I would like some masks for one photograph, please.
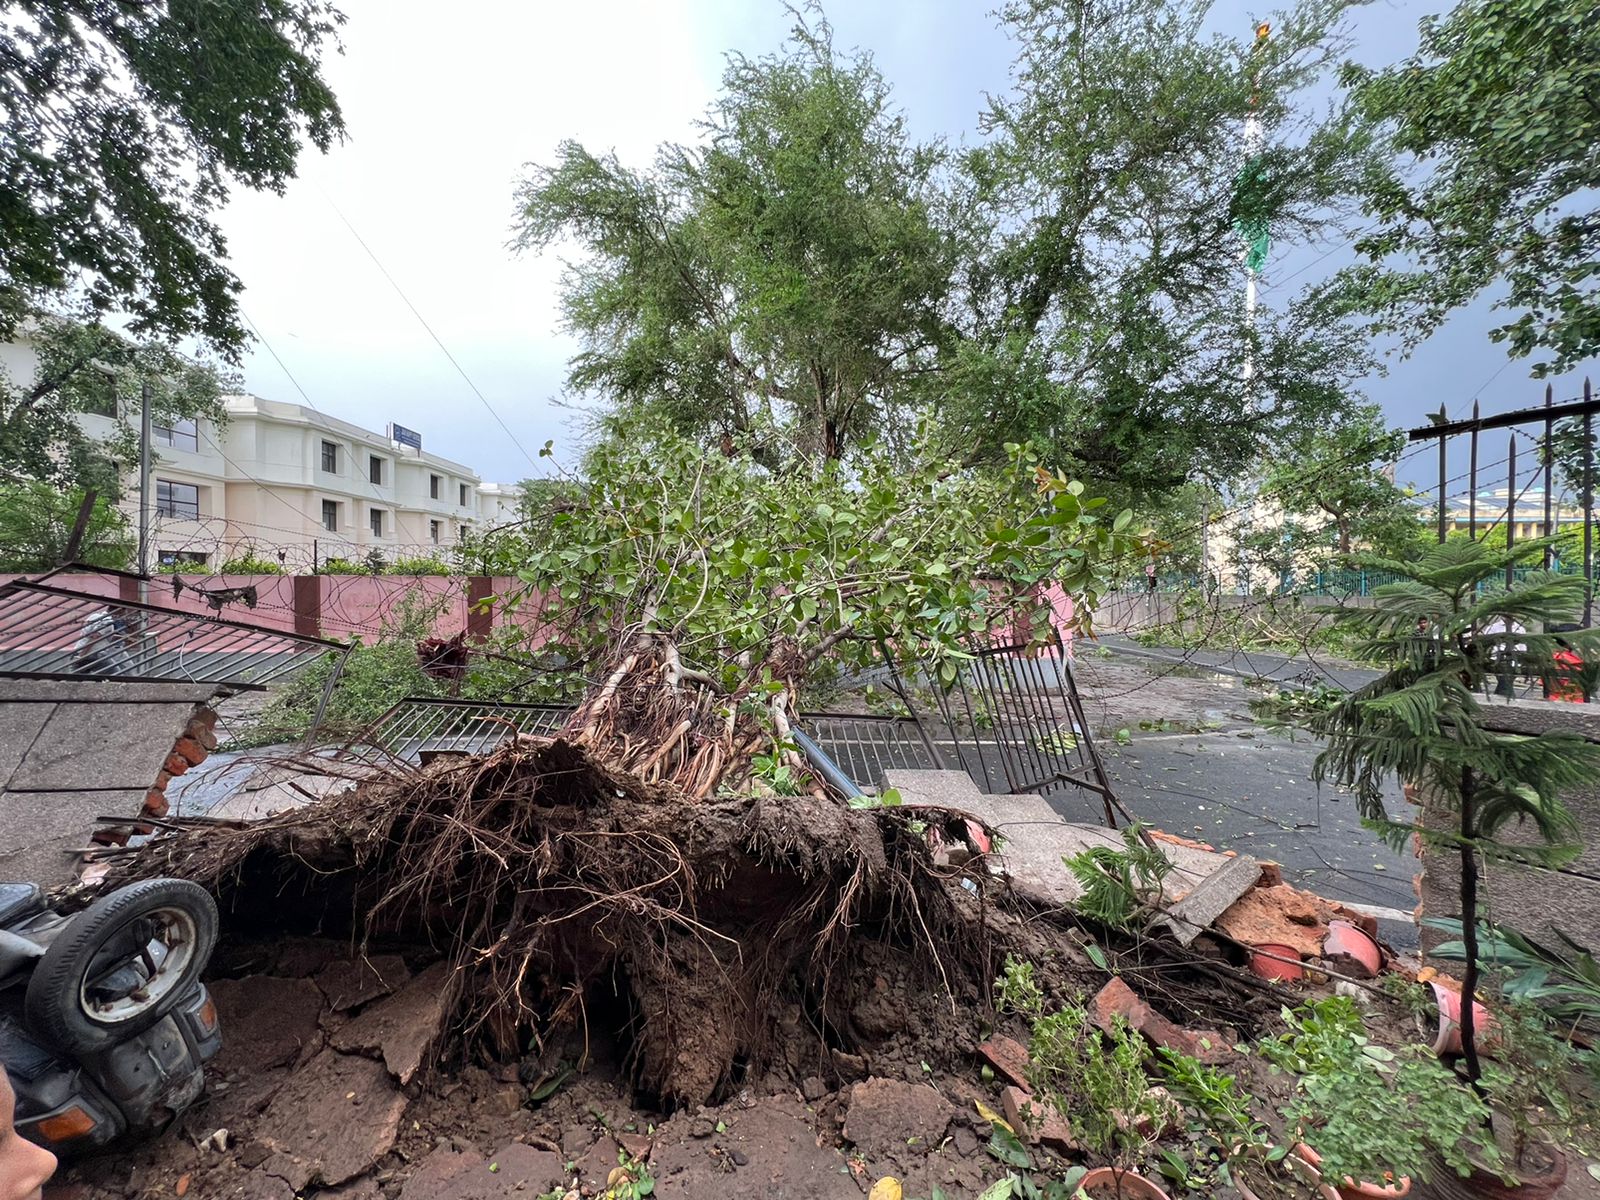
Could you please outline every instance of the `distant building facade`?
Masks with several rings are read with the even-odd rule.
[[[390,561],[399,557],[444,557],[479,523],[479,476],[469,467],[301,405],[236,394],[225,398],[226,422],[186,421],[153,430],[152,562],[214,567],[237,556],[278,557],[286,569],[307,570],[333,559],[361,561],[375,551]],[[136,512],[138,502],[135,478],[124,501]]]

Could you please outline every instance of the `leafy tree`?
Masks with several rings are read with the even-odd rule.
[[[1330,547],[1336,555],[1346,559],[1357,549],[1390,555],[1415,539],[1421,510],[1414,504],[1408,490],[1394,482],[1395,467],[1405,443],[1405,433],[1388,427],[1376,405],[1361,405],[1326,423],[1300,430],[1265,474],[1265,488],[1304,529],[1303,541]]]
[[[1359,302],[1414,347],[1454,312],[1484,291],[1494,291],[1497,307],[1517,315],[1492,333],[1515,358],[1543,353],[1534,374],[1559,373],[1600,351],[1600,214],[1594,206],[1600,163],[1592,148],[1600,137],[1600,27],[1590,0],[1463,0],[1446,16],[1424,18],[1418,54],[1381,72],[1348,67],[1346,79],[1355,109],[1385,130],[1384,153],[1374,156],[1364,195],[1378,228],[1356,244],[1371,262],[1346,278]]]
[[[1508,588],[1503,583],[1507,566],[1540,553],[1539,541],[1509,552],[1478,541],[1453,538],[1406,559],[1373,560],[1372,566],[1394,573],[1402,581],[1376,588],[1377,607],[1341,612],[1344,625],[1366,636],[1361,657],[1388,662],[1388,671],[1308,722],[1328,743],[1314,765],[1314,777],[1353,789],[1363,818],[1399,849],[1416,833],[1434,853],[1459,855],[1461,908],[1465,948],[1464,995],[1473,995],[1478,985],[1478,856],[1489,855],[1555,867],[1581,851],[1563,795],[1600,781],[1600,748],[1572,732],[1547,732],[1534,737],[1486,729],[1481,698],[1495,669],[1508,662],[1521,674],[1557,674],[1558,636],[1541,630],[1572,621],[1583,608],[1584,581],[1569,575],[1535,572]],[[1441,819],[1393,822],[1384,809],[1383,786],[1390,775],[1425,788],[1424,804]],[[1475,1083],[1481,1078],[1471,1004],[1462,1004],[1461,1034],[1469,1075]],[[1542,844],[1511,843],[1499,837],[1514,825],[1532,827]],[[1590,660],[1598,648],[1593,633],[1567,635]]]
[[[221,394],[232,379],[160,342],[134,342],[101,325],[49,317],[36,319],[24,344],[33,346],[38,362],[31,378],[16,380],[0,375],[0,470],[16,477],[96,487],[107,499],[116,499],[122,487],[118,465],[137,461],[141,388],[149,382],[153,418],[164,425],[183,418],[223,419]],[[98,427],[85,427],[85,415],[106,418]]]
[[[978,471],[926,453],[907,464],[883,451],[859,454],[852,470],[800,461],[784,472],[770,473],[745,456],[708,455],[669,428],[641,426],[636,416],[618,419],[591,453],[591,471],[576,502],[499,543],[500,559],[528,584],[549,634],[547,648],[594,678],[615,669],[615,681],[590,696],[600,708],[625,694],[628,720],[649,711],[669,723],[623,741],[623,756],[652,747],[682,719],[703,730],[679,786],[709,788],[762,748],[783,750],[799,687],[819,662],[865,664],[879,643],[918,648],[946,684],[955,678],[965,639],[1010,616],[1014,600],[1027,600],[1036,621],[1048,619],[1048,609],[1031,601],[1043,584],[1058,580],[1088,615],[1114,558],[1135,553],[1127,511],[1108,520],[1103,499],[1085,497],[1083,486],[1042,469],[1027,446],[1015,446],[1005,466]],[[680,711],[684,681],[696,682],[731,706],[725,715]]]
[[[515,246],[534,251],[570,237],[588,256],[566,273],[565,319],[584,346],[571,365],[570,386],[628,407],[653,405],[682,433],[718,438],[775,466],[798,449],[811,461],[838,460],[850,449],[902,425],[906,405],[946,335],[941,308],[950,282],[954,246],[935,219],[937,148],[913,144],[870,57],[835,51],[827,24],[799,19],[785,53],[757,59],[731,54],[720,94],[702,124],[702,144],[661,146],[652,169],[636,170],[567,141],[556,165],[532,169],[519,190]]]
[[[992,100],[983,120],[988,139],[962,163],[969,185],[964,266],[971,338],[956,351],[944,381],[955,442],[1000,457],[1003,443],[1033,438],[1052,464],[1138,496],[1198,478],[1220,483],[1252,463],[1266,441],[1322,420],[1345,403],[1345,382],[1362,371],[1365,349],[1315,292],[1259,311],[1253,324],[1243,309],[1242,231],[1284,240],[1311,238],[1327,226],[1354,184],[1364,142],[1358,130],[1308,116],[1304,95],[1324,78],[1343,43],[1335,24],[1341,6],[1310,0],[1276,21],[1269,37],[1250,42],[1204,31],[1210,6],[1201,0],[1012,0],[1000,12],[1019,44],[1011,94]],[[1252,113],[1260,123],[1263,149],[1241,170],[1241,129]]]
[[[81,489],[63,489],[43,482],[27,481],[18,483],[0,483],[0,572],[35,572],[57,567],[66,561],[66,552],[86,493]],[[75,559],[93,566],[127,569],[132,561],[135,543],[126,516],[102,495],[93,506]]]
[[[325,151],[344,128],[337,101],[321,76],[319,59],[344,19],[324,0],[154,0],[148,3],[93,3],[88,0],[21,0],[0,23],[0,111],[6,115],[0,146],[0,340],[11,340],[35,310],[69,304],[90,319],[115,310],[126,314],[135,335],[196,336],[233,356],[245,344],[235,299],[239,284],[224,262],[226,244],[212,217],[234,184],[280,191],[293,175],[303,138]]]

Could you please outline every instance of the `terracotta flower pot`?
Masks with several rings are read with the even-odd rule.
[[[1461,995],[1435,980],[1431,984],[1438,1008],[1439,1017],[1437,1030],[1432,1048],[1439,1055],[1456,1055],[1462,1052],[1460,1024],[1461,1008]],[[1480,1047],[1485,1048],[1494,1041],[1495,1027],[1493,1016],[1484,1005],[1475,1001],[1473,1005],[1475,1032]]]
[[[1382,964],[1382,953],[1376,941],[1362,929],[1350,922],[1342,920],[1334,920],[1329,923],[1328,932],[1323,945],[1323,958],[1340,960],[1351,968],[1345,972],[1363,979],[1377,976]]]
[[[1353,1180],[1347,1176],[1342,1182],[1323,1180],[1323,1186],[1330,1187],[1334,1194],[1344,1200],[1397,1200],[1410,1192],[1412,1185],[1410,1177],[1400,1176],[1391,1184],[1378,1184]],[[1309,1146],[1302,1143],[1295,1145],[1294,1152],[1313,1168],[1320,1170],[1321,1157]]]
[[[1291,981],[1304,979],[1306,969],[1299,963],[1300,953],[1295,947],[1279,944],[1264,943],[1257,945],[1248,963],[1252,972],[1263,978],[1276,980]],[[1294,961],[1280,961],[1288,958]]]
[[[1469,1154],[1474,1170],[1464,1178],[1445,1168],[1438,1170],[1429,1191],[1440,1200],[1548,1200],[1559,1192],[1566,1180],[1569,1166],[1567,1155],[1555,1146],[1541,1143],[1531,1146],[1521,1161],[1510,1163],[1510,1172],[1519,1182],[1513,1185],[1506,1184],[1499,1174],[1481,1165]],[[1509,1156],[1509,1146],[1503,1143],[1501,1149]]]
[[[1088,1196],[1103,1200],[1171,1200],[1169,1194],[1154,1182],[1132,1170],[1103,1167],[1090,1170],[1080,1182],[1080,1187]]]

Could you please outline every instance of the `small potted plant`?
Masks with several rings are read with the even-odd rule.
[[[1486,1156],[1477,1145],[1466,1148],[1472,1170],[1465,1177],[1444,1181],[1436,1190],[1441,1197],[1468,1200],[1545,1200],[1559,1192],[1568,1175],[1568,1151],[1590,1155],[1596,1113],[1584,1090],[1572,1086],[1580,1071],[1579,1061],[1569,1042],[1555,1032],[1546,1013],[1530,1004],[1506,1000],[1496,1004],[1498,1036],[1495,1059],[1484,1064],[1483,1082],[1492,1110],[1493,1155]]]
[[[1109,1032],[1096,1028],[1084,1006],[1068,1005],[1049,1011],[1030,965],[1007,960],[1006,973],[998,982],[1000,1003],[1031,1021],[1028,1079],[1037,1101],[1055,1110],[1065,1120],[1072,1135],[1084,1148],[1110,1161],[1110,1165],[1089,1170],[1077,1185],[1091,1200],[1171,1200],[1163,1188],[1134,1168],[1145,1150],[1176,1117],[1176,1106],[1168,1094],[1151,1088],[1145,1069],[1149,1054],[1142,1037],[1117,1018]]]
[[[1482,1140],[1490,1110],[1423,1046],[1404,1046],[1395,1051],[1369,1042],[1359,1012],[1349,998],[1334,995],[1282,1013],[1289,1030],[1260,1044],[1259,1051],[1274,1067],[1298,1076],[1294,1095],[1285,1111],[1299,1156],[1319,1171],[1324,1184],[1346,1199],[1403,1196],[1410,1191],[1412,1177],[1430,1180],[1437,1160],[1462,1177],[1473,1170],[1468,1151],[1476,1150],[1487,1163],[1498,1166],[1498,1150]]]
[[[1274,1144],[1267,1126],[1252,1111],[1250,1098],[1241,1091],[1236,1078],[1164,1046],[1158,1050],[1160,1071],[1168,1087],[1198,1114],[1205,1160],[1220,1162],[1219,1181],[1232,1184],[1244,1200],[1319,1200],[1326,1195],[1316,1172],[1286,1144]],[[1189,1191],[1196,1191],[1187,1165],[1181,1173]],[[1174,1156],[1163,1155],[1169,1165]]]

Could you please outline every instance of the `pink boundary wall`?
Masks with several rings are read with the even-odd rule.
[[[369,642],[408,597],[416,596],[444,605],[433,629],[434,636],[448,638],[465,630],[480,637],[509,620],[532,633],[538,627],[539,605],[524,600],[510,616],[497,604],[475,613],[479,601],[495,596],[523,595],[528,587],[514,577],[194,575],[176,577],[185,585],[175,598],[171,576],[157,576],[148,585],[149,603],[158,608],[224,618],[269,629],[345,641],[359,635]],[[112,574],[59,574],[41,582],[50,586],[113,599],[138,600],[138,581]],[[255,586],[258,598],[254,609],[239,601],[226,602],[219,613],[190,585],[208,591]],[[0,584],[36,576],[0,575]]]
[[[224,618],[280,631],[347,641],[358,636],[369,642],[408,597],[418,596],[443,605],[432,635],[449,639],[464,630],[482,638],[510,620],[538,641],[540,604],[526,598],[509,614],[498,604],[480,607],[481,600],[501,596],[526,597],[527,585],[514,577],[468,576],[427,577],[369,576],[186,575],[154,577],[148,587],[149,602],[158,608]],[[129,601],[138,599],[137,581],[120,576],[84,573],[55,575],[44,582],[68,590]],[[1044,593],[1069,656],[1073,650],[1073,602],[1057,583]],[[239,600],[225,604],[219,614],[192,586],[208,591],[255,586],[258,602],[252,610]],[[28,576],[0,574],[0,584]],[[175,577],[185,585],[175,598],[172,583]]]

